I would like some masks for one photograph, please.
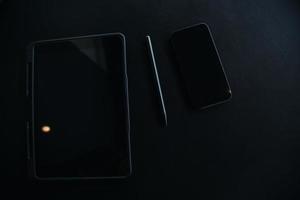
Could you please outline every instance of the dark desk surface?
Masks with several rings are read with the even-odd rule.
[[[261,199],[300,199],[300,181],[300,127],[299,123],[300,109],[300,36],[300,3],[296,0],[235,1],[231,0],[187,0],[183,1],[165,0],[142,1],[138,0],[119,1],[115,0],[103,0],[69,1],[65,0],[23,1],[9,0],[0,5],[0,47],[1,51],[0,68],[1,84],[0,113],[0,153],[1,157],[0,172],[0,180],[7,185],[0,190],[14,189],[12,194],[20,193],[24,196],[54,199],[57,197],[89,199],[93,196],[102,199],[202,199],[228,199],[232,200]],[[128,65],[132,127],[133,176],[126,180],[90,182],[74,182],[31,183],[26,180],[26,159],[24,109],[24,54],[26,45],[30,42],[37,40],[108,32],[121,32],[126,35],[128,48]],[[179,28],[200,22],[209,23],[231,84],[233,95],[232,101],[223,105],[200,112],[191,111],[186,107],[178,77],[171,58],[168,43],[171,32]],[[158,113],[151,74],[146,52],[145,34],[151,34],[154,45],[169,117],[169,126],[162,129],[157,118]]]

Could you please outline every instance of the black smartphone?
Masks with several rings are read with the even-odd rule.
[[[203,109],[226,101],[231,98],[231,90],[226,76],[215,44],[210,29],[206,24],[202,23],[179,30],[172,34],[171,41],[171,45],[184,82],[185,87],[187,91],[189,101],[193,107]]]
[[[126,64],[126,47],[124,35],[119,33],[96,35],[35,42],[30,46],[28,54],[28,75],[27,94],[30,101],[30,113],[28,123],[29,162],[33,177],[37,179],[85,179],[108,178],[118,178],[130,176],[131,170],[130,139],[129,120],[129,111]]]

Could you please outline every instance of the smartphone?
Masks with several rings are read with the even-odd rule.
[[[181,75],[186,89],[189,102],[194,108],[201,109],[209,107],[229,100],[232,96],[230,87],[215,44],[210,30],[207,24],[202,23],[182,29],[173,33],[171,39],[171,44],[179,69]]]
[[[130,133],[128,92],[126,60],[126,46],[124,34],[119,33],[58,39],[35,42],[29,47],[28,58],[27,94],[30,108],[28,119],[28,158],[30,165],[31,174],[34,178],[43,180],[56,179],[86,179],[109,178],[121,178],[129,176],[131,172]]]

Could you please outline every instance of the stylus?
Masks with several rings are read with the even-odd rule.
[[[163,95],[162,93],[160,81],[158,73],[157,67],[153,50],[151,39],[149,35],[146,36],[147,41],[147,45],[149,50],[149,54],[151,59],[151,61],[153,68],[154,73],[153,74],[155,81],[156,86],[156,90],[159,96],[160,102],[160,107],[163,117],[164,121],[164,125],[167,126],[168,122],[167,118],[167,114],[164,101]]]

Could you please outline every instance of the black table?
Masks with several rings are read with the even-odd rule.
[[[172,0],[156,1],[127,0],[129,1],[103,0],[69,1],[65,0],[23,1],[9,0],[0,5],[0,47],[1,51],[0,68],[1,79],[0,118],[1,122],[0,131],[0,180],[5,184],[0,191],[8,191],[10,195],[21,194],[25,197],[36,197],[40,199],[59,199],[57,197],[87,199],[227,199],[233,200],[259,199],[300,199],[300,179],[300,128],[299,124],[300,108],[300,55],[300,3],[296,0],[235,1],[231,0],[194,0],[176,1]],[[45,39],[120,31],[126,35],[128,49],[128,69],[131,112],[133,165],[134,173],[129,179],[108,181],[33,183],[27,180],[24,89],[25,65],[25,48],[32,41]],[[233,98],[229,103],[199,112],[191,110],[186,106],[177,72],[170,54],[169,39],[172,32],[182,27],[194,24],[200,22],[209,23],[233,91]],[[146,52],[145,37],[147,33],[151,35],[154,46],[167,108],[169,115],[169,126],[163,129],[158,120],[159,113],[156,102],[150,65]]]

